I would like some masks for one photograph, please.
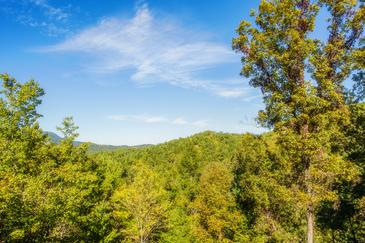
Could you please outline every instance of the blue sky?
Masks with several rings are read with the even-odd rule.
[[[258,6],[258,1],[231,0],[227,1],[217,0],[154,0],[144,1],[122,0],[94,1],[8,0],[0,0],[0,28],[2,32],[0,40],[0,72],[7,72],[20,81],[25,81],[33,78],[39,82],[46,92],[39,112],[45,116],[39,121],[43,130],[54,131],[64,117],[71,115],[79,127],[80,140],[106,144],[133,144],[157,143],[207,130],[230,132],[258,132],[262,131],[254,122],[257,111],[263,107],[260,92],[250,87],[245,79],[239,76],[240,66],[240,57],[231,50],[231,41],[235,34],[234,30],[242,19],[248,19],[249,10]]]

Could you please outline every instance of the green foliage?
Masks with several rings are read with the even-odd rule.
[[[63,121],[61,127],[57,127],[57,130],[61,132],[63,135],[64,139],[70,139],[74,140],[79,134],[76,132],[78,128],[79,127],[75,125],[72,117],[65,117]]]
[[[209,131],[157,145],[134,147],[112,147],[76,142],[77,128],[71,117],[66,117],[58,129],[63,134],[63,138],[53,136],[54,140],[40,129],[37,120],[42,116],[36,111],[44,92],[33,79],[22,84],[6,74],[0,75],[2,82],[0,93],[0,242],[262,242],[302,242],[306,240],[305,233],[315,222],[316,230],[315,239],[319,242],[364,242],[365,236],[365,104],[359,103],[363,94],[364,47],[361,41],[364,23],[364,6],[352,0],[327,1],[294,0],[263,0],[257,11],[251,10],[251,16],[255,18],[255,27],[244,20],[237,30],[238,35],[233,42],[233,47],[242,54],[242,74],[251,78],[250,84],[261,89],[266,107],[259,115],[259,122],[273,130],[260,135],[215,133]],[[327,41],[323,42],[312,38],[317,16],[321,8],[329,12],[328,30],[330,34]],[[343,83],[352,73],[357,84],[346,104]],[[314,234],[306,234],[308,239]]]
[[[332,186],[342,180],[353,181],[358,174],[357,167],[344,159],[342,154],[334,151],[332,139],[344,139],[343,128],[349,124],[350,115],[344,99],[345,93],[343,83],[355,70],[363,70],[363,50],[359,45],[364,27],[364,5],[358,6],[357,1],[320,1],[300,0],[264,1],[260,2],[259,11],[255,16],[255,27],[246,21],[242,21],[237,30],[238,37],[233,39],[233,48],[242,54],[242,69],[241,74],[250,78],[250,84],[255,87],[260,88],[264,97],[265,110],[260,111],[258,120],[265,126],[272,128],[279,134],[277,142],[281,147],[284,154],[287,158],[287,167],[291,168],[290,176],[292,180],[291,187],[297,188],[297,196],[303,203],[302,208],[306,210],[308,227],[307,236],[308,242],[313,242],[313,230],[315,210],[322,200],[335,200],[336,194]],[[318,13],[321,8],[326,8],[330,15],[328,26],[329,33],[327,41],[314,40],[311,35],[315,29],[315,24]],[[307,73],[311,74],[311,80],[306,77]]]
[[[176,140],[160,145],[138,148],[123,149],[113,152],[95,154],[95,160],[102,163],[102,172],[105,178],[103,186],[107,192],[114,192],[112,197],[114,212],[121,217],[114,217],[117,223],[114,227],[121,238],[126,237],[130,239],[138,236],[130,233],[136,226],[135,219],[136,215],[131,214],[123,205],[123,201],[136,201],[145,206],[151,203],[150,196],[160,202],[156,210],[163,213],[159,214],[163,222],[163,226],[153,238],[163,242],[195,242],[200,240],[195,230],[200,227],[193,209],[196,204],[195,198],[203,191],[198,186],[204,173],[213,162],[217,160],[232,166],[235,152],[240,145],[241,136],[233,134],[219,134],[211,132],[205,132],[188,138]],[[231,195],[233,206],[228,208],[227,213],[234,208],[234,199],[229,191],[229,187],[225,187],[226,195]],[[239,225],[242,220],[238,219],[233,226],[238,228],[245,225]],[[156,185],[145,190],[152,193],[141,193],[150,185]],[[229,170],[225,170],[228,177],[232,177]],[[159,206],[168,210],[159,211]],[[162,192],[161,196],[154,196],[158,192]],[[232,233],[239,235],[241,231]],[[239,241],[237,236],[234,240]],[[222,202],[223,207],[226,202]],[[240,212],[235,211],[236,215]]]
[[[97,178],[95,173],[90,170],[93,166],[91,161],[87,158],[85,147],[72,147],[72,142],[55,145],[51,144],[39,127],[36,121],[40,116],[35,109],[41,102],[40,98],[44,93],[33,80],[20,85],[16,80],[6,75],[2,75],[3,84],[1,90],[0,111],[1,109],[0,151],[0,239],[7,241],[31,239],[38,241],[72,240],[81,237],[86,237],[83,232],[83,221],[89,210],[93,205],[93,194],[95,190]]]
[[[22,86],[31,87],[28,83],[20,84],[11,79],[19,87],[12,93],[11,100],[20,100],[20,96],[26,98],[18,104],[27,104],[29,114],[22,109],[13,109],[5,95],[1,99],[1,109],[0,152],[0,241],[52,241],[73,242],[77,241],[134,242],[295,242],[304,240],[305,223],[303,219],[307,197],[298,184],[292,182],[297,179],[297,164],[287,162],[297,157],[285,150],[280,132],[272,132],[260,135],[242,135],[206,132],[158,145],[135,148],[125,148],[115,151],[89,154],[87,144],[75,144],[76,128],[71,118],[66,119],[61,130],[65,132],[65,138],[56,144],[40,129],[34,117],[39,117],[35,107],[40,103],[41,89],[32,81],[33,90]],[[357,104],[350,107],[350,121],[344,129],[344,138],[335,144],[337,156],[343,155],[342,161],[354,161],[353,165],[342,168],[342,174],[352,176],[355,172],[347,172],[356,166],[361,168],[359,179],[354,181],[344,177],[336,177],[331,189],[332,196],[320,201],[316,213],[318,221],[317,238],[321,241],[333,240],[337,242],[358,241],[364,239],[364,135],[364,104]],[[10,93],[8,85],[2,85],[2,94]]]
[[[364,144],[365,124],[365,106],[364,102],[359,104],[353,104],[350,106],[351,116],[351,123],[345,130],[347,138],[346,144],[345,145],[346,157],[358,166],[361,174],[357,181],[350,182],[342,181],[335,185],[335,188],[339,197],[335,200],[322,202],[319,212],[319,224],[322,229],[328,233],[333,240],[340,242],[358,242],[365,238],[364,207],[365,191],[365,149]]]
[[[245,219],[238,209],[236,204],[234,195],[231,190],[233,181],[233,172],[223,164],[219,163],[211,163],[205,167],[200,178],[197,196],[190,205],[191,219],[194,223],[193,228],[193,232],[197,239],[202,242],[226,242],[241,241],[245,239],[244,233]]]
[[[120,231],[127,241],[140,242],[158,241],[160,231],[166,230],[166,217],[169,206],[168,194],[164,187],[164,183],[161,177],[145,165],[143,164],[137,164],[132,168],[133,178],[130,183],[122,184],[117,188],[112,197],[113,210],[113,214],[121,228]]]
[[[236,191],[238,203],[241,209],[247,217],[251,241],[256,242],[268,242],[275,241],[294,242],[303,240],[303,222],[301,219],[302,213],[295,194],[296,188],[290,187],[290,168],[281,155],[282,153],[275,144],[276,136],[273,134],[267,134],[263,136],[254,136],[246,133],[242,142],[242,145],[237,155],[235,170],[236,180]]]

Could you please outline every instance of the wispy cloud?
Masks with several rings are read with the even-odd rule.
[[[183,118],[179,117],[175,119],[171,122],[174,124],[181,125],[185,125],[189,123]]]
[[[178,117],[171,119],[168,118],[163,116],[159,116],[139,115],[111,115],[107,117],[107,118],[111,120],[118,121],[128,121],[146,123],[150,124],[157,123],[164,123],[176,125],[194,126],[197,127],[205,127],[209,124],[207,120],[200,120],[190,121],[186,120],[182,117]]]
[[[63,21],[67,20],[70,16],[71,15],[64,10],[66,9],[58,8],[57,8],[49,4],[47,0],[29,0],[29,2],[37,6],[43,10],[44,15],[45,15],[50,18],[50,19],[59,21]]]
[[[0,0],[0,11],[5,14],[15,19],[15,21],[27,26],[39,29],[43,32],[48,35],[53,36],[64,34],[70,31],[69,24],[69,20],[71,16],[70,10],[72,6],[68,5],[64,7],[56,7],[52,5],[46,0]]]
[[[242,97],[242,96],[246,95],[247,91],[246,89],[240,88],[222,88],[218,90],[217,91],[217,95],[224,97],[231,98]]]
[[[183,28],[173,20],[160,16],[156,18],[145,3],[137,8],[135,16],[129,19],[107,18],[58,44],[37,49],[44,52],[79,52],[88,54],[95,58],[96,64],[92,66],[89,62],[86,71],[104,73],[111,73],[126,70],[132,70],[131,79],[142,85],[150,85],[154,83],[161,82],[185,88],[203,89],[213,94],[224,97],[243,97],[247,95],[247,90],[238,82],[229,82],[232,80],[202,78],[202,71],[231,64],[238,60],[231,48],[227,45],[212,41],[203,33]]]

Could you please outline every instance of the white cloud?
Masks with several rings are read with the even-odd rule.
[[[42,9],[43,9],[43,13],[51,19],[57,20],[58,21],[62,21],[67,20],[70,16],[71,15],[64,10],[65,9],[59,8],[53,7],[53,6],[49,4],[47,0],[29,0],[29,2],[37,6]]]
[[[167,118],[163,116],[158,116],[138,115],[111,115],[107,117],[107,118],[111,120],[118,121],[130,121],[134,122],[151,123],[166,123],[176,125],[182,125],[200,127],[205,127],[208,125],[208,121],[204,120],[188,121],[181,117],[179,117],[172,119]]]
[[[164,117],[160,116],[132,116],[132,118],[134,118],[136,120],[146,123],[161,123],[168,122],[168,119]]]
[[[48,35],[53,36],[64,34],[70,31],[69,21],[71,16],[70,12],[72,7],[70,4],[64,7],[56,7],[52,5],[46,0],[0,0],[0,12],[10,16],[17,22],[30,27],[39,29],[42,32]]]
[[[94,26],[85,29],[61,43],[39,49],[44,52],[78,52],[88,54],[95,58],[96,64],[92,65],[88,63],[87,70],[92,72],[111,73],[126,70],[132,70],[130,78],[136,82],[143,85],[162,82],[185,88],[203,89],[213,94],[225,97],[242,97],[246,95],[241,82],[231,83],[229,79],[218,80],[206,79],[201,78],[201,71],[237,62],[234,52],[227,45],[211,41],[202,32],[196,32],[183,28],[172,20],[161,16],[155,17],[145,4],[137,8],[135,16],[129,19],[111,18],[104,19]]]
[[[188,122],[183,118],[179,117],[172,121],[173,124],[182,125],[188,124]]]
[[[132,120],[141,122],[146,123],[159,123],[166,122],[169,120],[164,117],[160,116],[155,116],[137,115],[128,116],[126,115],[112,115],[107,117],[109,119],[117,121],[125,121]]]
[[[217,95],[218,95],[222,97],[232,98],[241,97],[245,95],[247,93],[245,89],[239,88],[221,88],[221,89],[217,91]]]
[[[122,115],[110,115],[109,117],[108,115],[108,119],[114,120],[117,121],[124,121],[128,120],[128,116]]]

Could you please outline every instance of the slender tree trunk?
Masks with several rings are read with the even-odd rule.
[[[305,147],[303,147],[302,150],[302,162],[306,167],[304,183],[306,192],[310,199],[307,206],[307,238],[307,243],[313,243],[314,241],[314,211],[313,206],[311,201],[312,193],[312,189],[310,185],[311,180],[310,169],[310,158],[308,158],[305,154]],[[309,128],[308,124],[304,124],[301,128],[301,133],[304,140],[306,140],[308,137],[309,132]]]
[[[350,216],[349,220],[350,226],[352,237],[354,239],[352,239],[354,243],[355,243],[359,242],[357,240],[355,231],[353,225],[351,218]]]
[[[310,205],[309,204],[307,211],[307,243],[313,243],[314,241],[314,216],[313,207]]]
[[[313,243],[314,241],[314,221],[315,217],[314,212],[314,208],[312,203],[311,200],[308,202],[307,209],[307,243]],[[310,176],[309,169],[308,169],[306,174],[307,184],[307,189],[307,193],[310,198],[312,197],[312,190],[310,185],[309,186],[308,184],[310,184]]]
[[[335,234],[333,229],[331,229],[332,243],[333,243],[337,242],[335,240]]]
[[[307,194],[309,198],[309,202],[307,204],[307,235],[307,243],[313,243],[314,241],[314,208],[312,202],[312,197],[311,178],[310,171],[311,159],[305,155],[305,153],[306,147],[303,147],[302,150],[302,162],[306,168],[305,172],[304,181],[305,189]],[[309,128],[308,124],[304,124],[301,129],[301,132],[305,144],[309,134]]]

